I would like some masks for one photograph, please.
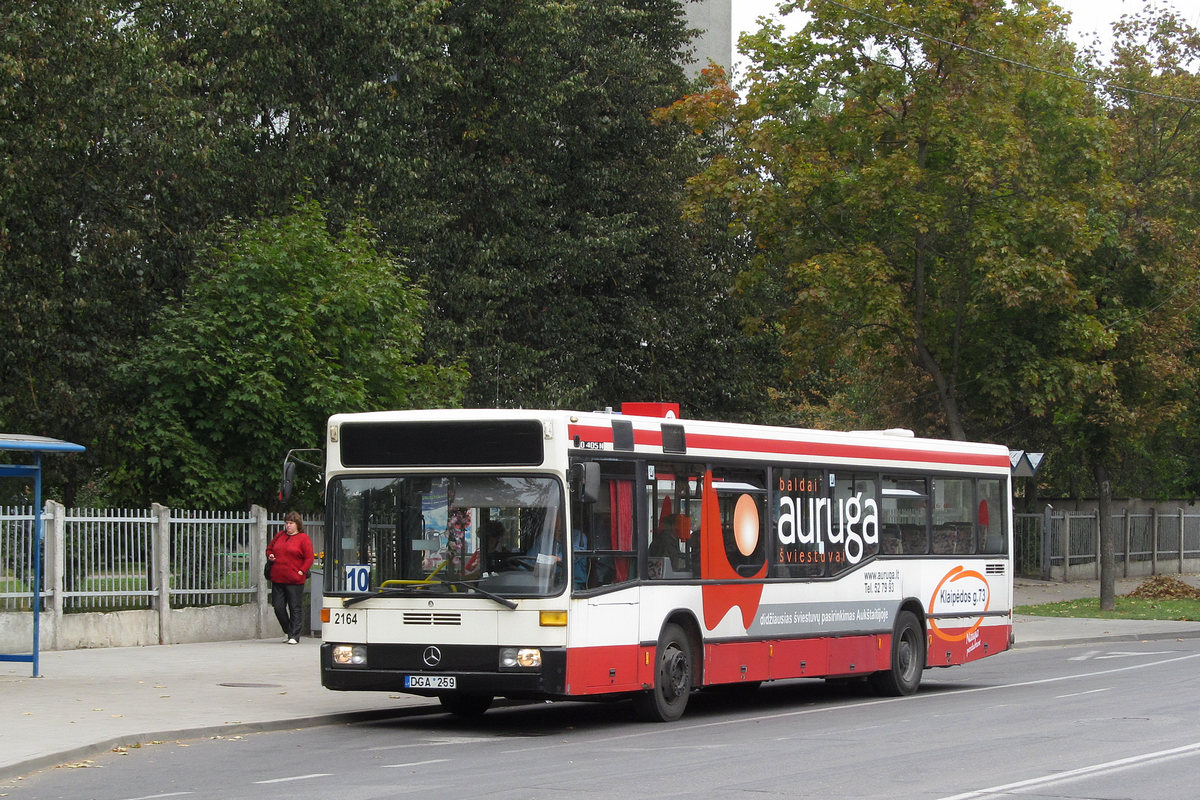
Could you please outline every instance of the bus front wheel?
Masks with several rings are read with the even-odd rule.
[[[910,611],[905,610],[898,613],[892,638],[890,670],[873,673],[869,679],[873,689],[879,694],[885,696],[904,696],[914,694],[919,686],[925,664],[925,646],[924,637],[918,618]]]
[[[684,713],[692,687],[693,663],[692,650],[687,635],[680,626],[672,623],[664,626],[657,643],[654,684],[650,690],[635,695],[634,702],[639,717],[643,720],[661,722],[674,721]]]

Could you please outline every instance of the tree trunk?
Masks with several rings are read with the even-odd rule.
[[[916,359],[915,364],[926,371],[936,387],[940,403],[945,415],[948,434],[951,439],[965,441],[967,437],[958,406],[954,383],[943,371],[941,365],[927,345],[924,329],[924,325],[928,299],[927,295],[926,278],[931,238],[929,233],[919,231],[915,235],[913,261],[913,281],[911,296],[913,304],[914,348]],[[930,142],[923,139],[918,143],[917,166],[925,171]],[[924,180],[918,186],[918,191],[924,191]]]
[[[936,359],[925,345],[922,334],[918,332],[918,338],[915,343],[918,361],[918,365],[922,367],[931,378],[937,390],[940,404],[944,413],[949,438],[959,441],[966,441],[966,434],[957,400],[955,388],[942,370]]]
[[[1106,466],[1098,463],[1094,469],[1098,491],[1100,582],[1100,610],[1111,611],[1115,609],[1115,533],[1112,521],[1112,487]]]

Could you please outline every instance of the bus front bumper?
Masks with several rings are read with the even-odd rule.
[[[441,645],[433,648],[421,645],[355,645],[365,649],[365,662],[360,664],[336,664],[332,655],[339,643],[327,642],[321,645],[321,667],[322,685],[328,689],[342,691],[390,691],[432,696],[453,692],[529,698],[563,697],[565,691],[566,653],[563,648],[541,648],[541,666],[536,668],[500,668],[501,648],[492,646]]]

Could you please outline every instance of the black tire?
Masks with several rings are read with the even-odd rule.
[[[645,721],[660,722],[674,721],[681,717],[686,707],[692,687],[693,677],[693,654],[689,640],[682,628],[675,624],[669,623],[664,626],[657,643],[654,685],[652,689],[635,695],[634,702],[639,717]]]
[[[493,696],[485,694],[463,693],[437,695],[438,699],[445,711],[456,716],[467,717],[478,717],[485,713],[490,707],[493,701]]]
[[[896,697],[914,694],[918,689],[924,668],[926,651],[923,631],[916,616],[911,611],[901,611],[897,617],[892,638],[891,655],[891,670],[873,673],[870,677],[870,684],[878,695]]]

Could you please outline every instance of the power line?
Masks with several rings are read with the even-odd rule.
[[[820,0],[856,15],[868,18],[894,28],[914,37],[923,38],[957,49],[1014,66],[1104,89],[1111,92],[1124,92],[1166,100],[1196,105],[1200,105],[1200,99],[1159,93],[1082,77],[1074,74],[1053,70],[1001,56],[946,39],[912,28],[907,27],[866,11],[852,7],[836,0]]]

